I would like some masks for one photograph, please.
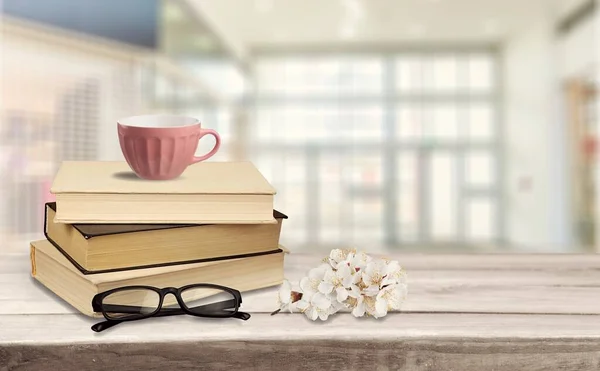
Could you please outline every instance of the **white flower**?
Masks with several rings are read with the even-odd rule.
[[[353,308],[351,313],[356,317],[360,317],[364,316],[366,310],[363,295],[359,292],[357,296],[350,296],[349,301],[350,307]]]
[[[333,249],[330,253],[329,257],[327,259],[332,268],[336,268],[340,262],[345,261],[348,255],[353,252],[348,250],[338,249]]]
[[[366,310],[365,307],[364,299],[361,295],[357,300],[351,313],[356,317],[360,317],[364,316]]]
[[[385,287],[380,293],[381,297],[387,301],[388,306],[388,310],[399,310],[407,295],[407,288],[405,284],[396,284]]]
[[[352,308],[352,314],[356,317],[362,317],[365,313],[365,308],[363,295],[357,285],[351,285],[347,292],[348,296],[346,302],[349,308]]]
[[[293,297],[292,294],[292,284],[287,280],[283,280],[282,284],[278,293],[278,302],[280,310],[289,310],[290,313],[292,313],[295,306],[295,303],[292,302]]]
[[[376,318],[385,316],[389,310],[395,310],[399,309],[405,297],[405,293],[406,293],[404,285],[394,284],[396,285],[391,285],[384,288],[377,294],[375,301],[375,306],[373,316]]]
[[[389,261],[385,269],[385,277],[382,282],[382,286],[393,284],[398,284],[404,282],[405,278],[405,274],[403,269],[400,265],[398,261]]]
[[[345,303],[338,300],[332,300],[331,305],[329,309],[329,315],[332,315],[336,313],[340,310],[346,308],[347,306]]]
[[[366,267],[362,273],[362,279],[365,286],[375,286],[379,288],[383,287],[383,282],[384,278],[387,273],[387,265],[385,261],[381,259],[377,259],[369,262]]]
[[[362,293],[362,295],[369,297],[375,296],[380,292],[380,288],[376,285],[372,285],[363,289],[361,293]]]
[[[319,292],[326,294],[330,294],[333,290],[343,289],[351,284],[353,279],[350,268],[346,263],[342,261],[337,265],[335,270],[331,269],[326,270],[324,275],[323,280],[318,287]]]
[[[326,320],[330,314],[333,314],[332,309],[332,304],[330,299],[325,295],[319,292],[311,293],[307,294],[305,293],[302,298],[297,304],[297,308],[303,313],[310,319],[314,321],[318,318],[322,320]]]
[[[300,283],[300,287],[303,293],[311,293],[318,292],[320,283],[322,282],[325,276],[326,272],[331,271],[332,267],[327,264],[321,264],[320,266],[312,269],[308,272],[308,276],[301,279]]]
[[[333,249],[327,258],[323,259],[322,264],[310,270],[300,282],[300,290],[294,291],[291,284],[287,280],[282,283],[278,295],[279,310],[288,310],[292,312],[296,309],[303,313],[311,320],[325,320],[330,316],[345,308],[351,309],[352,315],[359,317],[367,315],[377,318],[383,317],[390,311],[399,309],[407,294],[406,274],[398,262],[385,259],[374,259],[362,252],[358,253],[353,250]]]
[[[353,252],[349,253],[346,260],[354,271],[357,272],[364,270],[369,262],[373,259],[372,258],[363,252],[355,253],[356,252]]]

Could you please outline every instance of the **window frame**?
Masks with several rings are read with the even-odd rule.
[[[398,140],[395,134],[399,101],[412,102],[464,102],[467,106],[477,98],[490,104],[492,112],[492,137],[488,144],[472,143],[448,143],[435,148],[456,152],[459,165],[458,177],[459,187],[458,214],[462,214],[457,222],[458,238],[451,242],[467,246],[477,246],[480,241],[471,241],[466,238],[468,206],[482,197],[490,199],[496,211],[494,219],[495,238],[481,242],[502,244],[505,239],[505,213],[503,199],[504,170],[503,149],[504,135],[502,129],[503,112],[501,51],[496,45],[476,45],[472,46],[453,46],[414,48],[410,47],[366,49],[361,51],[348,49],[334,50],[308,50],[299,48],[286,50],[255,50],[250,56],[250,77],[252,81],[250,95],[252,114],[251,126],[255,124],[256,111],[261,104],[303,103],[308,104],[329,102],[342,106],[358,102],[376,102],[381,105],[383,116],[382,128],[384,135],[383,142],[345,143],[317,143],[295,144],[291,146],[296,151],[303,151],[305,161],[311,166],[317,166],[321,154],[331,151],[338,153],[355,150],[380,150],[383,167],[381,198],[384,205],[382,220],[384,224],[382,245],[391,246],[421,246],[425,244],[433,246],[440,244],[431,240],[430,232],[426,226],[420,228],[419,237],[413,241],[401,241],[396,233],[398,215],[398,191],[396,186],[398,153],[408,150],[418,155],[419,151],[432,151],[423,143]],[[382,61],[382,96],[302,96],[279,97],[258,94],[258,81],[254,69],[263,58],[276,57],[313,57],[376,57]],[[468,55],[485,55],[492,59],[492,92],[483,94],[423,93],[412,94],[400,91],[396,86],[396,62],[398,57],[413,54],[424,56],[439,54]],[[466,153],[468,149],[489,151],[493,159],[495,168],[491,187],[465,187]],[[306,229],[306,235],[315,238],[304,241],[307,245],[324,243],[318,239],[319,225],[319,174],[307,171],[305,185],[307,193],[305,209],[307,213],[302,224]],[[268,153],[275,154],[290,149],[290,145],[274,143],[249,141],[247,149],[251,156]],[[421,201],[421,207],[429,202],[426,197]],[[441,242],[445,247],[448,242]]]

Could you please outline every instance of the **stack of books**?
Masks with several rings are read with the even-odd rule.
[[[205,162],[192,165],[177,179],[166,181],[151,181],[141,179],[131,172],[126,162],[67,161],[62,163],[50,188],[57,201],[45,204],[44,240],[31,242],[31,271],[34,278],[84,314],[95,317],[102,316],[93,310],[91,301],[94,295],[114,288],[132,285],[146,285],[158,287],[179,287],[195,283],[211,283],[230,287],[243,292],[282,284],[285,248],[279,244],[282,222],[288,217],[273,209],[275,190],[251,162]]]

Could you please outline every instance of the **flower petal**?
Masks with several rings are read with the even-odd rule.
[[[318,315],[319,319],[321,319],[323,321],[327,320],[329,314],[328,311],[318,311]]]
[[[375,303],[375,310],[376,316],[377,318],[382,317],[386,315],[388,310],[387,309],[388,304],[386,299],[382,298],[378,298]]]
[[[312,286],[311,285],[311,281],[309,277],[303,277],[300,281],[300,288],[303,292],[304,293],[312,292],[313,290]]]
[[[363,317],[365,313],[365,306],[364,302],[360,302],[359,301],[352,311],[352,315],[353,315],[356,317]]]
[[[291,284],[286,279],[282,284],[278,293],[279,295],[279,301],[284,304],[289,303],[291,300]]]
[[[372,285],[362,290],[362,292],[363,294],[370,297],[378,295],[380,291],[379,287],[376,285]]]
[[[347,288],[354,283],[355,278],[354,276],[356,275],[348,275],[342,279],[342,286]]]
[[[365,284],[370,285],[372,281],[371,275],[366,271],[366,270],[362,272],[361,276],[362,280]]]
[[[343,303],[341,303],[337,301],[333,301],[332,304],[328,310],[329,315],[332,315],[336,313],[340,310],[348,307],[347,306],[347,305]]]
[[[287,308],[290,313],[294,313],[297,309],[297,302],[295,303],[291,303],[287,305]]]
[[[337,264],[338,263],[346,259],[346,257],[348,253],[345,251],[341,249],[332,249],[330,253],[329,258]]]
[[[333,270],[327,270],[324,275],[323,280],[328,282],[333,283],[337,278],[337,273]]]
[[[295,304],[297,309],[303,311],[309,308],[310,307],[310,303],[304,300],[301,300],[296,303]]]
[[[330,282],[329,282],[324,281],[320,282],[318,286],[318,290],[320,293],[327,294],[331,293],[333,291],[334,287]]]
[[[315,280],[322,280],[327,270],[332,270],[331,266],[325,264],[321,264],[321,265],[315,268],[310,269],[308,273],[308,277]]]
[[[336,291],[337,301],[341,303],[341,302],[345,301],[348,297],[348,292],[346,289],[339,287],[341,288],[337,288]]]
[[[324,310],[328,309],[331,305],[331,300],[325,295],[321,293],[315,293],[311,299],[311,305],[317,308]]]
[[[314,321],[318,318],[318,313],[315,307],[310,307],[303,313],[310,319]]]
[[[349,262],[347,261],[340,261],[336,267],[336,272],[338,276],[342,275],[343,276],[350,274],[350,269]]]
[[[360,289],[355,285],[350,285],[349,289],[348,294],[350,297],[357,298],[361,297]]]

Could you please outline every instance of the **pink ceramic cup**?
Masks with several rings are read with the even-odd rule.
[[[117,124],[119,140],[123,155],[131,168],[140,178],[151,180],[167,180],[179,177],[189,165],[205,160],[211,157],[218,151],[221,141],[219,134],[215,130],[201,128],[200,122],[195,118],[173,115],[143,115],[125,118],[118,120]],[[212,150],[203,156],[195,156],[199,141],[204,135],[211,135],[215,137],[216,143]]]

